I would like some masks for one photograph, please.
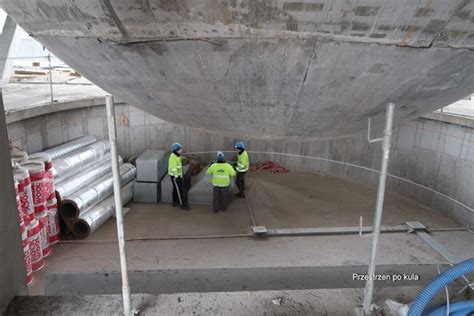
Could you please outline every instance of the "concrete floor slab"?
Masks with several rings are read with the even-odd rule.
[[[129,271],[152,271],[198,269],[239,269],[305,267],[346,267],[346,272],[355,267],[363,270],[367,265],[371,247],[370,235],[360,237],[356,235],[256,238],[238,237],[247,233],[251,224],[245,199],[234,199],[227,212],[214,214],[208,206],[193,206],[192,212],[183,212],[166,204],[130,204],[131,211],[125,218],[126,238],[131,239],[127,244]],[[374,196],[374,189],[343,180],[295,172],[284,175],[265,173],[249,174],[249,195],[255,217],[258,223],[272,228],[357,226],[360,214],[366,214],[364,218],[371,218]],[[116,228],[114,220],[110,220],[85,241],[63,241],[55,248],[55,252],[48,260],[44,270],[35,274],[36,282],[30,289],[30,294],[44,294],[44,279],[55,274],[74,274],[115,273],[120,270],[116,237]],[[381,235],[377,264],[391,266],[434,265],[444,260],[414,234],[396,233],[387,233]],[[460,225],[440,213],[397,195],[388,195],[384,220],[384,225],[394,225],[409,220],[418,220],[430,227],[451,227]],[[467,245],[474,240],[472,235],[460,235],[461,243],[457,243],[459,251],[471,249]],[[371,224],[368,219],[363,224]]]
[[[319,289],[315,290],[266,291],[250,292],[246,291],[240,292],[197,293],[150,295],[142,294],[133,295],[132,300],[133,307],[139,310],[141,315],[342,315],[353,315],[353,308],[362,303],[363,289]],[[104,315],[119,314],[122,310],[122,299],[120,295],[91,295],[89,296],[52,296],[18,297],[13,300],[6,312],[6,316],[21,315],[44,315],[53,312],[57,314]],[[374,295],[374,302],[380,307],[379,311],[380,315],[389,315],[389,311],[385,301],[391,298],[403,303],[408,303],[414,299],[421,287],[413,287],[390,287],[379,289]],[[443,296],[437,296],[432,302],[434,304],[444,302]]]

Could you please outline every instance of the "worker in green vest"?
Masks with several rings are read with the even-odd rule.
[[[250,164],[248,154],[245,148],[245,144],[239,140],[235,145],[235,149],[237,153],[237,161],[235,166],[237,173],[236,181],[236,185],[239,191],[236,195],[236,197],[241,198],[245,198],[245,176],[249,168]]]
[[[228,204],[228,195],[229,187],[231,183],[231,177],[236,175],[234,168],[230,164],[225,161],[224,153],[220,151],[216,155],[217,161],[208,168],[207,173],[212,176],[213,194],[213,204],[212,204],[214,213],[221,211],[226,211]]]
[[[172,191],[173,203],[173,207],[180,206],[182,210],[189,211],[190,209],[188,202],[187,191],[185,187],[183,177],[182,156],[182,145],[178,143],[174,143],[172,146],[172,152],[169,158],[168,163],[168,173],[171,179],[173,189]]]

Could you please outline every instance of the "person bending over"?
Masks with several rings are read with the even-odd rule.
[[[230,164],[225,161],[225,157],[223,153],[219,151],[216,155],[217,161],[208,168],[207,173],[212,176],[213,194],[213,201],[212,205],[214,213],[221,211],[226,211],[228,204],[228,195],[229,187],[231,183],[231,177],[235,176],[236,174],[235,170]]]

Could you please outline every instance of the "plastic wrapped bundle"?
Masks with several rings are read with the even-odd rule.
[[[25,223],[23,218],[23,214],[21,206],[20,196],[23,192],[23,186],[19,184],[20,183],[16,180],[14,180],[14,185],[16,201],[18,216],[19,220],[20,228],[25,227]]]
[[[42,252],[41,243],[41,230],[39,222],[36,218],[28,224],[28,230],[27,232],[29,249],[30,249],[32,269],[35,272],[41,270],[44,266],[44,260]]]
[[[100,141],[64,156],[57,159],[53,160],[53,174],[56,184],[60,183],[69,177],[80,172],[88,167],[89,165],[102,159],[110,152],[110,143],[107,141]]]
[[[115,214],[115,202],[113,194],[105,200],[89,210],[79,216],[78,220],[73,224],[73,233],[76,237],[83,238],[87,238],[101,226],[111,217]],[[121,191],[122,205],[123,205],[131,201],[133,196],[133,187],[134,183],[133,181],[122,187]]]
[[[97,165],[93,165],[86,169],[80,173],[62,182],[56,186],[56,196],[59,202],[60,202],[65,198],[69,196],[83,188],[84,188],[84,184],[89,184],[103,176],[111,173],[112,170],[111,159],[110,155],[107,155],[106,157],[97,163]],[[119,164],[122,164],[122,159],[123,158],[119,157]]]
[[[29,173],[31,182],[33,198],[33,202],[35,214],[46,211],[47,191],[48,191],[47,180],[45,177],[45,167],[43,163],[35,161],[27,161],[23,163],[22,162],[21,167],[27,169]]]
[[[58,210],[57,200],[55,198],[53,199],[48,201],[47,205],[48,213],[48,227],[47,231],[48,237],[48,241],[51,245],[57,243],[60,239],[60,224]]]
[[[84,136],[58,146],[49,149],[43,152],[49,154],[50,158],[52,159],[56,159],[78,150],[92,144],[96,142],[98,140],[93,136]]]
[[[14,179],[18,181],[20,188],[21,186],[20,193],[20,198],[21,208],[25,225],[27,225],[35,218],[34,211],[33,197],[31,181],[30,179],[28,170],[20,167],[13,170]]]
[[[48,180],[46,176],[45,166],[42,162],[34,161],[28,161],[28,160],[20,165],[26,169],[27,169],[30,175],[33,197],[33,201],[35,216],[39,220],[42,254],[43,252],[43,257],[49,256],[50,252],[47,230],[48,225],[47,204],[47,198],[49,195],[50,188],[48,184]]]
[[[35,161],[43,163],[45,167],[44,184],[44,194],[46,195],[45,199],[48,200],[55,198],[55,193],[54,178],[52,172],[52,159],[50,155],[46,153],[36,153],[29,156],[27,161]]]
[[[113,190],[113,178],[112,174],[109,174],[100,178],[82,190],[71,195],[66,199],[61,202],[60,213],[63,219],[68,220],[76,219],[82,214],[102,201],[112,194]],[[127,163],[120,166],[121,181],[122,185],[126,184],[134,180],[136,173],[136,168],[132,165]]]

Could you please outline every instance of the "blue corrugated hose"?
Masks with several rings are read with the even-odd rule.
[[[464,316],[469,315],[474,312],[474,300],[470,300],[466,301],[459,301],[461,302],[450,303],[449,310],[450,314],[448,315],[453,316]],[[439,307],[432,311],[427,314],[427,316],[445,316],[446,314],[447,306],[445,305]]]
[[[453,281],[459,277],[470,272],[474,271],[474,258],[471,258],[455,265],[439,275],[434,279],[421,291],[419,293],[410,307],[408,314],[408,316],[421,316],[423,312],[429,303],[432,299],[440,290]]]

